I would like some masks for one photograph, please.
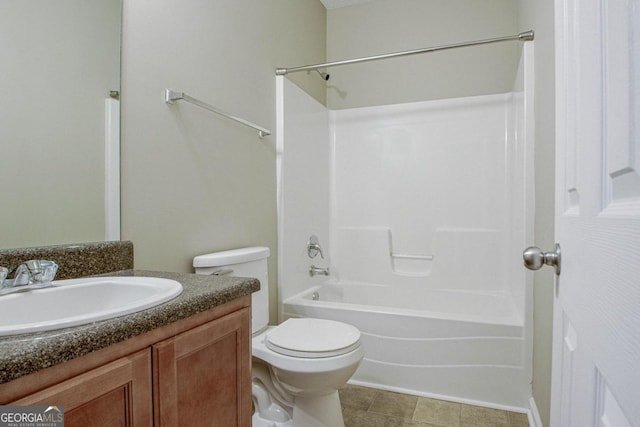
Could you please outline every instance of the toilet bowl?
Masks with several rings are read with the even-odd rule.
[[[252,391],[254,404],[253,427],[344,427],[338,391],[353,375],[364,355],[360,342],[360,331],[352,325],[324,319],[300,318],[291,318],[276,326],[268,326],[268,281],[267,268],[268,248],[259,247],[239,249],[203,255],[194,258],[194,266],[197,274],[228,274],[234,276],[259,278],[261,289],[252,295]]]
[[[279,391],[272,396],[290,413],[294,426],[343,426],[338,390],[351,378],[363,357],[359,331],[353,326],[328,320],[303,318],[299,319],[292,318],[275,327],[270,327],[265,331],[252,338],[253,367],[263,364],[268,367],[271,381],[276,383]]]

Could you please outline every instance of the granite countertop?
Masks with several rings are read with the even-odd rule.
[[[257,279],[177,273],[136,270],[125,270],[102,275],[113,276],[158,277],[176,280],[183,285],[183,292],[172,300],[152,308],[120,317],[84,325],[46,332],[0,337],[0,383],[4,383],[109,346],[226,303],[257,291],[260,285]]]

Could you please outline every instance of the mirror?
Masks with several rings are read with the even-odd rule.
[[[105,112],[107,106],[116,107],[113,125],[119,121],[118,102],[110,101],[110,91],[120,91],[120,53],[121,7],[120,0],[13,0],[0,3],[0,93],[3,99],[0,103],[0,136],[2,167],[0,171],[2,194],[0,221],[0,249],[106,240],[106,171]],[[119,129],[111,126],[116,137],[113,141],[118,145]]]

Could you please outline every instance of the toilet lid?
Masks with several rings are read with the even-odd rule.
[[[292,318],[287,320],[267,333],[265,341],[266,347],[275,352],[293,357],[316,358],[335,356],[345,354],[359,347],[360,343],[360,331],[354,326],[340,322],[322,319],[300,318]]]

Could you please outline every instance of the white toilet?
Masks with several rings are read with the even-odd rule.
[[[321,319],[301,318],[288,319],[278,326],[268,326],[269,309],[267,259],[270,253],[267,247],[251,247],[196,256],[192,262],[197,274],[212,274],[259,278],[261,289],[252,295],[252,391],[255,410],[253,417],[253,427],[344,427],[338,391],[353,375],[364,355],[360,342],[360,331],[353,326],[344,323]]]

